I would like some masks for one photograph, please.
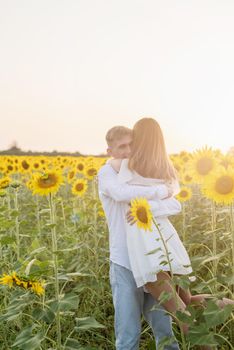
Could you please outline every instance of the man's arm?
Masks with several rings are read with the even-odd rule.
[[[118,175],[114,169],[109,165],[107,164],[100,169],[98,173],[98,179],[99,193],[107,196],[113,199],[118,202],[125,202],[129,203],[133,199],[137,197],[143,197],[148,200],[153,199],[162,199],[168,197],[168,187],[163,184],[155,186],[148,186],[130,185],[126,183],[123,184],[118,182]]]
[[[179,201],[173,197],[174,195],[178,194],[180,190],[180,186],[178,181],[177,180],[173,180],[169,185],[169,197],[162,200],[158,199],[150,200],[148,201],[151,207],[151,210],[154,216],[155,217],[157,217],[175,215],[181,212],[181,205]]]
[[[174,215],[179,214],[181,211],[181,206],[180,202],[176,199],[172,197],[161,200],[148,200],[149,203],[151,208],[152,213],[154,217],[158,217]]]

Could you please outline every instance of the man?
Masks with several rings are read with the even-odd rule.
[[[156,187],[139,186],[123,184],[118,181],[118,175],[108,162],[100,169],[98,174],[99,196],[103,206],[107,220],[109,231],[110,255],[110,280],[115,311],[115,324],[116,346],[116,350],[137,350],[139,347],[139,343],[141,331],[141,315],[143,314],[145,319],[152,328],[157,345],[164,338],[173,336],[171,325],[171,320],[163,307],[159,306],[151,294],[145,292],[143,288],[137,288],[131,269],[128,254],[125,232],[125,213],[122,212],[121,202],[129,202],[136,197],[143,197],[149,200],[156,200],[168,197],[168,187],[161,188],[161,194]],[[116,159],[128,158],[131,152],[132,130],[122,126],[118,126],[111,129],[107,132],[106,139],[108,146],[107,153],[111,156]],[[170,209],[170,199],[165,199],[160,202],[159,215],[164,215],[175,214],[176,210]],[[172,340],[172,344],[164,347],[168,350],[179,350],[178,344]],[[150,311],[155,304],[158,310]]]

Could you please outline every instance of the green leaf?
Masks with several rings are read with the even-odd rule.
[[[192,316],[185,313],[186,312],[177,311],[176,314],[176,316],[179,320],[180,321],[187,324],[193,324],[193,318]]]
[[[85,350],[84,346],[81,345],[76,339],[70,338],[69,338],[66,343],[65,350]]]
[[[17,210],[12,210],[10,213],[11,217],[15,217],[14,218],[19,216],[19,211]]]
[[[233,305],[227,305],[222,309],[219,308],[214,301],[209,301],[207,304],[207,306],[203,313],[208,327],[216,326],[220,324],[223,324],[226,320],[231,314],[233,309]]]
[[[38,321],[42,320],[48,324],[52,323],[53,322],[55,318],[55,313],[50,309],[52,308],[48,308],[44,310],[39,308],[35,308],[37,309],[34,309],[32,314],[33,318],[37,320]]]
[[[2,245],[12,244],[15,243],[16,240],[15,237],[5,236],[6,237],[2,237],[0,241]]]
[[[79,300],[79,296],[76,294],[72,292],[64,295],[58,302],[55,300],[50,303],[50,307],[53,312],[57,312],[59,308],[59,310],[65,312],[63,311],[68,311],[73,309],[77,309],[78,308]]]
[[[97,321],[96,321],[94,317],[84,317],[82,318],[76,318],[77,326],[76,325],[75,330],[79,331],[80,330],[87,330],[95,328],[106,328],[105,326],[101,324]]]
[[[160,303],[161,304],[171,299],[172,297],[172,293],[163,291],[160,295],[158,299]]]
[[[157,346],[157,350],[163,350],[165,349],[165,345],[166,346],[172,345],[175,341],[176,343],[176,341],[175,337],[163,337],[160,341]]]
[[[217,345],[217,343],[214,338],[214,333],[210,331],[207,327],[205,323],[202,323],[197,326],[191,327],[188,334],[188,339],[191,343],[191,345],[206,345],[213,346]]]
[[[162,250],[160,246],[159,248],[157,248],[153,250],[152,250],[145,254],[145,255],[149,255],[154,254],[157,252]]]
[[[67,311],[72,309],[76,309],[78,308],[79,300],[79,296],[76,294],[71,292],[64,295],[63,299],[59,301],[60,311]]]
[[[41,331],[35,335],[32,334],[32,331],[37,327],[34,323],[33,325],[24,329],[16,338],[15,343],[11,346],[16,347],[20,348],[18,349],[27,350],[34,350],[39,348],[40,346],[40,344],[44,337],[44,336]]]
[[[51,223],[47,223],[49,224],[45,224],[46,227],[51,229],[57,226],[55,225],[57,224]]]
[[[181,276],[173,276],[173,280],[174,284],[179,286],[181,288],[187,290],[191,283],[188,276],[184,276],[180,275]]]

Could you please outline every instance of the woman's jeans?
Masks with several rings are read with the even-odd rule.
[[[164,337],[172,337],[173,335],[170,316],[165,313],[165,309],[159,305],[157,303],[150,293],[145,293],[143,287],[137,288],[132,272],[126,268],[111,262],[110,263],[110,280],[112,292],[114,308],[115,310],[115,325],[116,347],[117,350],[135,350],[139,349],[139,344],[141,332],[141,317],[143,313],[145,319],[152,328],[156,342],[156,346]],[[175,340],[172,344],[164,347],[165,350],[177,350],[180,348]],[[158,310],[150,311],[154,305],[157,305]]]

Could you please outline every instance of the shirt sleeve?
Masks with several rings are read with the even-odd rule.
[[[98,179],[99,195],[101,194],[110,197],[118,202],[129,202],[133,199],[137,197],[143,197],[147,199],[147,200],[152,199],[160,199],[168,197],[168,189],[166,185],[148,186],[130,185],[126,183],[120,183],[118,180],[118,175],[110,165],[106,165],[100,169],[98,173]]]
[[[181,206],[180,202],[176,199],[172,197],[161,200],[159,199],[151,200],[147,201],[150,205],[152,213],[155,218],[165,216],[175,215],[180,213],[181,211]]]

